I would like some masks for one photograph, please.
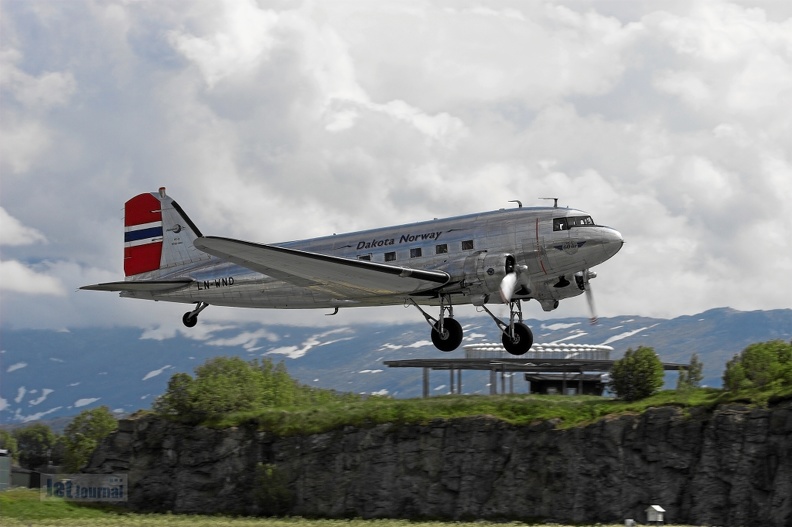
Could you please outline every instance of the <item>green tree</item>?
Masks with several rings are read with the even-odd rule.
[[[107,406],[102,406],[86,410],[77,415],[66,428],[64,433],[65,449],[64,462],[66,471],[76,472],[87,463],[91,455],[104,438],[117,429],[117,422]]]
[[[745,389],[762,389],[787,387],[792,386],[792,344],[779,340],[775,340],[751,345],[728,361],[723,376],[723,382],[725,390],[734,391]]]
[[[623,358],[615,361],[610,373],[611,379],[609,387],[619,398],[629,401],[639,400],[655,393],[662,387],[664,380],[664,373],[662,363],[652,348],[642,346],[636,350],[628,349]]]
[[[338,392],[303,385],[289,375],[283,361],[275,365],[270,359],[246,361],[237,357],[216,357],[196,368],[194,378],[185,373],[174,374],[169,381],[167,391],[155,400],[152,408],[158,413],[181,421],[195,423],[220,417],[230,413],[265,408],[314,405],[335,401],[360,400],[360,395]]]
[[[703,363],[698,358],[697,353],[692,353],[688,368],[680,368],[677,385],[677,390],[681,391],[699,388],[703,379]]]
[[[180,372],[173,375],[168,382],[168,387],[166,393],[156,399],[153,405],[153,409],[158,413],[165,415],[176,417],[181,416],[190,416],[194,414],[194,405],[193,407],[195,383],[193,379],[189,374]]]
[[[48,462],[58,440],[57,435],[46,425],[38,423],[22,428],[13,431],[13,436],[16,441],[19,454],[18,459],[20,466],[32,470]]]
[[[248,410],[263,405],[265,381],[261,371],[239,357],[215,357],[197,368],[192,390],[193,412],[202,418],[212,418],[235,412]]]

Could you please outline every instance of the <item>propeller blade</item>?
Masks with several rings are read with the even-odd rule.
[[[590,314],[590,324],[593,325],[597,324],[598,320],[596,313],[594,301],[593,292],[589,279],[592,275],[597,276],[593,273],[591,273],[585,269],[584,274],[585,293],[589,308]]]
[[[509,303],[514,293],[517,280],[517,274],[514,272],[505,275],[500,285],[500,293],[503,303]]]

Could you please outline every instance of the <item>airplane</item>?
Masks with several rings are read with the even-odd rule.
[[[195,327],[200,313],[210,305],[255,308],[297,309],[312,308],[333,309],[368,306],[401,305],[417,307],[431,327],[431,339],[437,350],[454,351],[463,341],[463,329],[452,313],[455,306],[470,304],[487,313],[501,330],[503,347],[512,355],[523,355],[533,346],[533,333],[523,321],[521,301],[536,300],[546,312],[558,308],[560,300],[586,293],[595,320],[590,281],[597,274],[590,269],[618,253],[625,241],[616,229],[596,224],[587,212],[558,206],[557,197],[553,207],[524,207],[516,199],[512,208],[275,244],[262,244],[216,236],[204,236],[163,186],[158,192],[138,194],[125,203],[124,267],[126,280],[84,286],[79,289],[119,292],[121,297],[195,304],[182,318],[185,327]],[[509,322],[500,319],[486,306],[493,303],[509,305]],[[427,306],[439,307],[439,316],[435,318],[425,310]]]

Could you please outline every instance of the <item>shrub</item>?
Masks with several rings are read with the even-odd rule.
[[[195,369],[195,378],[185,373],[174,374],[169,381],[167,391],[154,402],[153,409],[159,414],[169,416],[185,422],[198,422],[220,419],[226,415],[266,408],[280,408],[311,405],[317,403],[361,398],[350,394],[340,394],[331,390],[324,390],[302,385],[289,375],[283,363],[273,364],[269,359],[247,361],[237,357],[215,357]]]
[[[659,391],[663,384],[664,374],[662,363],[652,348],[642,346],[636,350],[628,349],[623,358],[615,361],[610,374],[611,378],[609,389],[615,393],[618,397],[627,401],[634,401],[648,397]]]
[[[723,376],[724,388],[729,391],[736,391],[746,389],[758,389],[792,387],[792,344],[779,340],[752,344],[728,361]]]
[[[87,463],[91,455],[101,441],[117,428],[117,422],[107,406],[101,406],[93,409],[86,410],[77,415],[67,427],[64,432],[65,452],[65,469],[69,472],[76,472]]]

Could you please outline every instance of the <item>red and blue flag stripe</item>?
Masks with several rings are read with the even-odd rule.
[[[124,264],[125,275],[130,276],[156,270],[160,268],[163,240],[163,226],[160,200],[152,193],[145,193],[134,197],[125,203]]]

